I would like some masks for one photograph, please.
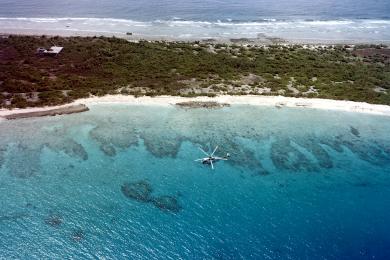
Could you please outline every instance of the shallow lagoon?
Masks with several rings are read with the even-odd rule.
[[[189,110],[172,107],[121,105],[94,105],[89,112],[73,115],[0,122],[0,258],[112,258],[259,259],[366,259],[370,258],[387,259],[390,255],[390,210],[390,117],[305,109],[237,106],[215,110],[197,109]],[[211,150],[218,143],[220,156],[228,152],[232,155],[230,162],[218,162],[214,171],[192,160],[203,156],[196,146]]]

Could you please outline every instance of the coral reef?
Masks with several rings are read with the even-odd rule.
[[[84,239],[85,235],[84,231],[83,230],[79,228],[80,229],[73,230],[72,234],[71,235],[72,240],[76,242],[79,242]]]
[[[125,183],[121,186],[121,190],[123,194],[127,197],[143,203],[150,203],[159,209],[167,212],[178,213],[182,208],[178,201],[176,197],[169,195],[156,196],[156,197],[152,196],[153,189],[150,183],[145,180],[141,180],[143,181],[129,182]]]
[[[121,186],[121,190],[124,195],[129,198],[134,199],[141,202],[149,202],[153,199],[151,195],[153,191],[152,187],[150,183],[144,180],[143,181],[133,182],[134,183],[127,182],[129,183],[125,183]]]
[[[328,169],[333,167],[333,163],[329,155],[326,151],[321,145],[317,143],[318,138],[314,137],[308,137],[304,139],[306,140],[299,140],[299,145],[308,151],[315,157],[317,162],[321,168],[328,168]]]
[[[351,126],[350,129],[350,131],[354,136],[359,137],[360,137],[360,134],[359,130],[354,127]]]
[[[58,152],[61,151],[68,155],[72,157],[81,159],[82,160],[88,160],[88,154],[83,146],[75,141],[69,138],[68,137],[65,141],[61,139],[55,138],[49,138],[48,142],[45,143],[46,146],[53,150]]]
[[[175,197],[166,195],[162,196],[161,196],[153,198],[152,203],[158,208],[165,211],[168,211],[176,213],[180,211],[182,208],[178,201]]]
[[[108,156],[112,157],[116,155],[116,151],[114,147],[112,145],[108,144],[103,144],[100,146],[100,150],[103,151],[104,154]]]
[[[45,218],[44,222],[48,225],[52,226],[53,227],[59,227],[63,222],[63,220],[61,216],[60,215],[51,213],[50,215]]]
[[[4,159],[6,151],[7,150],[5,146],[3,147],[4,146],[0,146],[0,167],[4,164],[4,160],[6,159]]]
[[[271,151],[271,157],[272,161],[276,168],[283,170],[296,171],[317,171],[318,167],[315,163],[311,161],[299,150],[292,143],[288,138],[278,140],[272,144]]]
[[[174,158],[176,157],[181,145],[184,139],[178,136],[161,136],[161,133],[160,136],[144,135],[142,137],[144,141],[144,144],[147,150],[156,157],[159,158],[170,157]],[[157,143],[156,140],[160,140]]]
[[[108,120],[100,121],[98,126],[97,126],[90,131],[89,136],[94,140],[101,144],[101,148],[103,148],[110,145],[114,147],[119,147],[117,148],[125,149],[138,144],[138,138],[137,133],[135,129],[128,125],[127,121],[121,121],[120,118],[114,121],[110,118]],[[115,128],[111,127],[115,124]]]

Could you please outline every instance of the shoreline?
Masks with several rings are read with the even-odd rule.
[[[99,31],[73,29],[69,28],[61,29],[15,28],[0,28],[0,37],[13,35],[18,36],[28,36],[39,37],[43,35],[50,37],[58,36],[63,37],[117,37],[132,42],[138,42],[144,40],[154,42],[158,41],[175,42],[184,42],[193,43],[198,41],[217,44],[229,44],[244,45],[248,44],[255,45],[272,45],[276,44],[289,45],[300,45],[304,44],[309,45],[372,45],[390,45],[390,39],[375,39],[363,38],[349,39],[347,38],[315,37],[307,35],[299,37],[292,34],[288,36],[284,35],[276,35],[260,34],[256,37],[246,36],[240,36],[238,37],[234,35],[224,37],[215,35],[205,36],[186,36],[159,35],[155,35],[143,33],[131,33],[131,35],[126,34],[129,32],[103,30]]]
[[[279,108],[288,107],[286,108],[315,109],[334,111],[351,112],[386,116],[390,116],[390,106],[384,105],[371,104],[363,102],[312,98],[301,98],[278,96],[260,96],[252,95],[238,96],[224,95],[213,97],[209,97],[201,96],[192,98],[176,96],[160,96],[152,97],[146,96],[140,97],[136,97],[129,95],[107,95],[102,97],[92,97],[83,99],[79,99],[69,104],[48,107],[15,109],[11,110],[4,109],[0,109],[0,118],[5,120],[10,119],[44,116],[49,116],[76,113],[87,111],[90,106],[102,104],[115,104],[138,105],[167,106],[174,106],[178,103],[189,102],[215,102],[223,104],[234,105],[271,106]]]

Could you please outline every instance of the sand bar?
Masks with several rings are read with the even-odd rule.
[[[51,116],[69,114],[84,112],[89,110],[89,109],[86,105],[82,104],[77,104],[73,105],[70,105],[54,107],[36,108],[32,108],[12,110],[0,110],[0,116],[6,119],[12,120],[13,119],[17,119],[34,117]]]

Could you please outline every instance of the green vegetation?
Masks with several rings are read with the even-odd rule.
[[[337,99],[343,99],[390,105],[390,51],[384,46],[360,46],[353,49],[348,46],[305,48],[301,46],[286,46],[276,45],[264,47],[215,44],[206,43],[154,42],[143,41],[136,43],[117,38],[85,37],[55,38],[23,36],[12,36],[0,40],[0,107],[20,107],[62,104],[91,95],[119,94],[144,95],[177,95],[188,96],[226,94],[251,94],[301,96]],[[63,52],[57,57],[37,56],[34,51],[39,47],[49,47],[54,44],[64,46]]]

